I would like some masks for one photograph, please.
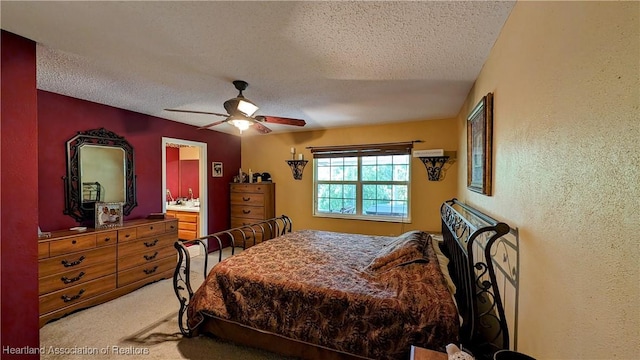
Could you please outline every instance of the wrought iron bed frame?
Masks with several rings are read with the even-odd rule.
[[[187,324],[185,317],[188,303],[194,293],[191,285],[190,272],[190,254],[187,246],[198,245],[204,250],[204,254],[208,254],[208,244],[204,241],[212,240],[216,240],[218,247],[218,262],[222,261],[223,239],[229,240],[232,248],[232,256],[235,252],[237,234],[242,242],[242,247],[246,249],[247,237],[247,232],[249,232],[255,246],[256,242],[256,236],[259,232],[263,239],[274,238],[280,236],[292,231],[292,221],[286,214],[281,216],[269,219],[256,223],[217,232],[194,240],[186,241],[177,241],[174,245],[178,253],[178,262],[173,277],[173,285],[176,296],[180,303],[180,309],[178,313],[178,321],[181,333],[187,337],[192,337],[192,331]],[[203,276],[206,279],[208,272],[208,256],[204,256]]]
[[[515,307],[513,317],[514,329],[517,328],[518,272],[518,231],[463,203],[454,198],[443,203],[441,209],[443,243],[442,250],[450,260],[449,271],[452,278],[457,287],[455,297],[462,320],[460,335],[462,347],[469,351],[478,359],[493,359],[493,355],[497,350],[510,349],[511,343],[509,329],[499,282],[496,275],[496,266],[504,283],[513,287]],[[513,343],[517,339],[514,330]]]
[[[494,265],[499,260],[503,263],[498,265],[503,280],[515,287],[516,295],[516,315],[517,313],[518,247],[516,230],[455,199],[444,202],[441,207],[442,233],[443,240],[440,246],[442,250],[449,259],[449,271],[457,289],[455,297],[462,321],[460,329],[460,341],[462,348],[470,352],[478,359],[493,359],[493,354],[498,350],[509,349],[510,343],[509,331]],[[268,220],[211,234],[195,240],[175,243],[178,254],[178,260],[173,279],[175,293],[180,303],[178,318],[180,330],[185,337],[192,337],[195,330],[188,327],[186,320],[186,314],[188,303],[194,294],[190,280],[190,259],[187,245],[200,245],[207,252],[207,245],[204,240],[216,240],[219,247],[219,262],[222,258],[223,237],[228,238],[231,242],[233,256],[237,244],[241,242],[244,248],[247,240],[247,232],[253,235],[254,243],[257,230],[263,236],[272,234],[271,238],[280,236],[292,231],[292,220],[285,215]],[[501,251],[502,258],[497,260],[496,244],[501,244],[506,250]],[[205,279],[208,273],[207,256],[205,256],[203,275]],[[505,240],[503,236],[509,234],[515,236],[515,241]]]

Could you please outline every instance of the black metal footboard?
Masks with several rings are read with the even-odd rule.
[[[223,243],[229,241],[232,248],[232,256],[235,252],[235,248],[238,247],[246,248],[248,241],[252,240],[255,246],[257,234],[259,234],[263,240],[271,239],[292,231],[292,221],[286,214],[281,216],[250,224],[218,232],[204,236],[194,240],[186,241],[177,241],[174,245],[178,254],[178,260],[173,277],[173,283],[174,291],[180,303],[180,308],[178,314],[178,323],[182,334],[187,337],[192,337],[192,330],[188,325],[186,314],[187,310],[188,304],[194,294],[191,279],[191,260],[188,248],[191,246],[200,246],[204,251],[203,280],[207,277],[208,271],[208,242],[215,241],[218,246],[218,262],[222,261],[222,257]]]

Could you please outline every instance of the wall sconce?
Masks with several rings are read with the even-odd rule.
[[[285,160],[290,167],[292,171],[293,177],[296,180],[301,180],[304,168],[309,160],[304,160],[304,155],[299,153],[297,161],[295,156],[296,152],[295,147],[291,147],[290,152],[293,160]]]
[[[417,157],[422,161],[426,168],[429,181],[441,181],[443,174],[442,169],[446,163],[451,162],[456,158],[456,151],[445,151],[442,149],[432,149],[430,150],[413,150],[413,157]]]
[[[296,180],[301,180],[304,168],[309,160],[286,160],[292,171],[293,177]]]
[[[449,159],[449,156],[440,156],[436,157],[418,157],[423,163],[425,165],[428,176],[428,181],[437,181],[441,180],[442,174],[442,169],[445,163],[447,163]]]

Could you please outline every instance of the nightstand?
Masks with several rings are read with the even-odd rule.
[[[415,346],[411,346],[410,360],[448,360],[448,355],[445,353],[435,351]]]

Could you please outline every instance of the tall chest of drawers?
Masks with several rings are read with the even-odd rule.
[[[90,229],[84,232],[68,231],[55,231],[50,238],[39,240],[39,286],[40,326],[74,311],[102,303],[121,296],[149,283],[165,278],[171,277],[176,263],[176,256],[173,244],[177,239],[177,219],[163,220],[136,220],[128,222],[122,227],[99,230]]]
[[[231,227],[233,228],[251,224],[275,217],[275,183],[268,183],[234,183],[230,184],[230,205]],[[249,247],[264,240],[271,238],[268,226],[265,226],[265,234],[264,239],[261,233],[261,229],[256,228],[256,235],[254,240],[253,236],[253,232],[249,230],[245,231],[247,239],[245,244],[236,244],[236,246],[242,246]]]

